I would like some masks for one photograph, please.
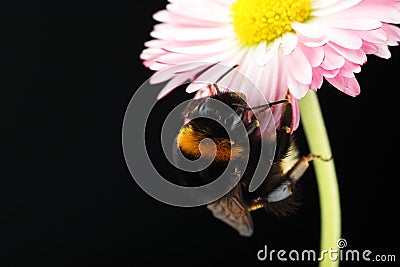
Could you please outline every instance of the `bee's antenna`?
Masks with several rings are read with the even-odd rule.
[[[266,109],[270,108],[270,107],[278,104],[290,102],[286,99],[283,100],[279,100],[268,104],[265,104],[253,107],[247,107],[243,105],[234,103],[232,105],[240,107],[246,110],[250,110],[261,109],[265,108]]]
[[[217,94],[220,94],[221,92],[219,89],[218,84],[217,86],[218,82],[219,82],[228,74],[237,67],[240,65],[237,64],[235,65],[229,69],[218,78],[213,84],[213,85],[215,88],[217,92]]]

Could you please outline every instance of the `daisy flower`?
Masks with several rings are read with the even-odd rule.
[[[296,129],[299,123],[299,114],[297,100],[305,96],[309,89],[315,91],[320,88],[325,80],[347,95],[356,96],[360,93],[360,87],[355,76],[367,60],[367,55],[371,54],[384,58],[390,58],[389,46],[396,46],[400,40],[400,30],[395,24],[400,24],[400,1],[394,0],[170,0],[165,9],[154,14],[154,19],[162,23],[156,25],[151,33],[154,39],[145,43],[146,49],[140,54],[145,66],[155,71],[151,79],[152,83],[168,82],[160,94],[160,98],[189,79],[193,82],[186,88],[189,93],[195,92],[204,87],[204,83],[195,83],[207,79],[216,80],[226,69],[217,68],[212,64],[219,63],[226,66],[240,65],[237,70],[256,85],[270,102],[283,99],[289,89],[294,105],[294,124],[292,130]],[[228,88],[237,88],[247,95],[249,105],[258,105],[259,98],[253,97],[251,89],[243,85],[243,80],[235,77],[233,72],[225,78]]]

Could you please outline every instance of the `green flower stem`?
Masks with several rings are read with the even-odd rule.
[[[340,200],[335,168],[333,160],[328,161],[324,161],[316,159],[313,164],[316,175],[319,193],[321,217],[321,239],[320,247],[321,253],[323,250],[338,249],[337,242],[341,235],[341,217]],[[324,158],[330,158],[332,154],[327,133],[317,95],[314,91],[309,91],[306,96],[299,101],[301,120],[306,137],[311,153],[322,156]],[[329,254],[324,254],[324,260],[320,262],[320,267],[335,267],[339,265],[339,260],[333,261],[329,259]]]

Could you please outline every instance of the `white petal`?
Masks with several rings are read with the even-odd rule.
[[[214,22],[196,19],[194,18],[183,16],[176,14],[174,14],[170,11],[166,10],[162,10],[153,14],[153,19],[154,19],[160,22],[184,26],[193,26],[200,27],[198,26],[207,27],[220,26]]]
[[[312,39],[324,37],[324,33],[323,30],[316,25],[312,25],[305,23],[296,22],[292,22],[291,25],[291,26],[294,30],[302,35]]]
[[[305,96],[309,89],[309,85],[304,84],[300,83],[293,78],[289,75],[287,81],[287,85],[291,93],[295,98],[300,99]]]
[[[160,55],[165,54],[165,51],[159,48],[146,48],[140,55],[140,59],[144,60],[148,60],[152,58],[156,57]]]
[[[339,1],[341,0],[313,0],[312,3],[312,9],[319,9],[328,7],[334,4]]]
[[[154,71],[157,71],[162,70],[168,67],[170,67],[170,65],[162,63],[156,62],[152,62],[145,65],[150,69]]]
[[[230,9],[224,8],[217,4],[215,4],[209,1],[208,2],[195,0],[195,1],[188,0],[184,1],[175,4],[167,5],[167,9],[173,12],[173,13],[193,18],[200,20],[210,21],[220,23],[227,23],[231,20],[230,15]]]
[[[194,62],[196,63],[183,64],[174,66],[167,68],[164,70],[154,73],[152,77],[150,79],[150,83],[154,84],[163,82],[168,80],[175,76],[178,73],[186,72],[196,70],[196,73],[202,69],[197,70],[197,69],[201,67],[205,68],[209,66],[210,65],[203,62]]]
[[[221,61],[231,57],[233,55],[240,49],[236,48],[235,49],[231,49],[226,51],[222,53],[207,54],[201,55],[190,55],[174,53],[170,53],[163,55],[158,58],[158,62],[167,64],[172,65],[182,64],[189,63],[197,62],[212,63],[220,62]]]
[[[336,13],[354,6],[359,3],[363,1],[364,0],[346,0],[344,1],[339,1],[336,3],[327,7],[315,10],[312,11],[310,15],[313,16],[325,16],[334,13]]]
[[[284,56],[291,54],[297,45],[298,41],[296,34],[291,33],[287,33],[282,36],[282,40],[281,44],[282,52]]]
[[[200,43],[197,45],[193,45],[179,46],[172,44],[163,46],[164,49],[170,52],[186,54],[190,54],[194,55],[199,54],[208,54],[220,52],[224,52],[225,51],[234,48],[234,47],[239,45],[239,44],[236,38],[223,38],[225,39],[217,40],[213,40],[205,42]]]
[[[260,85],[260,87],[264,86],[265,87],[260,89],[265,95],[268,101],[271,102],[276,101],[280,99],[284,99],[286,92],[287,89],[283,90],[280,90],[279,83],[280,73],[281,75],[280,68],[281,68],[279,60],[278,55],[275,55],[272,60],[268,67],[264,68],[264,70],[266,78],[264,83]]]
[[[157,24],[154,28],[150,35],[154,38],[172,40],[183,41],[206,40],[221,39],[229,36],[233,34],[233,30],[232,25],[208,28],[209,27],[191,27],[179,26],[167,24]]]
[[[197,92],[199,90],[203,88],[207,85],[206,83],[202,82],[193,81],[186,89],[186,92],[189,93]]]
[[[217,64],[211,67],[205,71],[200,75],[187,87],[186,92],[189,93],[195,92],[207,85],[215,83],[219,78],[235,64],[239,60],[234,57],[227,61],[222,64]],[[221,80],[218,84],[221,90],[228,87],[229,80],[235,72],[235,70],[229,73],[225,78]]]
[[[261,42],[257,47],[255,51],[256,62],[258,66],[264,66],[268,64],[272,58],[278,51],[279,46],[281,42],[281,38],[277,38],[272,44],[267,45],[266,42]]]
[[[213,2],[220,5],[224,7],[226,7],[230,8],[233,3],[237,1],[238,0],[212,0],[212,2]]]
[[[375,19],[365,18],[353,17],[347,18],[349,17],[327,16],[329,17],[325,17],[319,18],[313,21],[313,23],[317,23],[325,26],[344,29],[361,30],[371,30],[379,28],[382,25],[380,21]]]
[[[325,37],[316,38],[312,39],[304,36],[300,36],[299,38],[302,43],[306,46],[312,48],[320,47],[326,44],[329,40],[328,38],[324,36]]]
[[[177,87],[189,80],[190,75],[188,74],[184,75],[178,75],[171,79],[164,87],[157,96],[157,99],[161,99],[162,98],[172,91]]]

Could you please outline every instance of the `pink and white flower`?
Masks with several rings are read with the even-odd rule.
[[[315,91],[320,88],[325,80],[341,91],[351,96],[357,96],[360,92],[360,87],[355,76],[361,69],[369,54],[384,58],[390,58],[389,46],[396,46],[400,40],[400,30],[395,24],[400,24],[400,1],[396,0],[238,0],[170,0],[165,10],[154,13],[154,19],[162,23],[155,26],[151,34],[154,39],[145,43],[146,49],[140,54],[145,66],[155,71],[150,81],[154,83],[169,81],[160,93],[160,98],[189,79],[193,82],[187,87],[187,92],[194,92],[204,88],[204,83],[195,83],[205,77],[216,80],[226,69],[212,67],[216,62],[228,66],[239,65],[238,71],[250,79],[263,93],[269,102],[284,99],[288,89],[295,105],[293,130],[297,128],[299,121],[299,114],[297,103],[310,89]],[[238,78],[233,73],[224,78],[230,88],[237,88],[247,95],[249,105],[259,105],[252,92],[243,85],[243,80]]]

